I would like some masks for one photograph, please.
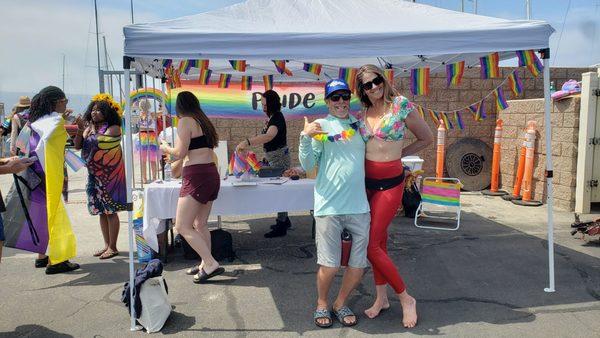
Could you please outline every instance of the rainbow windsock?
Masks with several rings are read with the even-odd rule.
[[[210,81],[210,77],[212,73],[212,70],[208,69],[201,69],[200,72],[199,79],[199,83],[203,85],[208,85]]]
[[[425,117],[424,108],[422,107],[423,106],[417,105],[416,104],[417,110],[419,113],[421,117],[422,118],[424,119]]]
[[[497,87],[493,92],[495,98],[497,111],[498,112],[508,108],[509,106],[504,96],[503,92],[502,87]]]
[[[464,73],[464,69],[465,61],[461,61],[459,62],[446,65],[447,85],[448,88],[451,84],[452,85],[456,86],[460,84]]]
[[[495,78],[500,76],[499,61],[499,56],[498,52],[496,52],[480,58],[481,75],[481,79],[486,79]]]
[[[430,70],[427,66],[426,68],[411,69],[410,84],[410,90],[413,95],[428,95],[429,91],[429,76]]]
[[[318,76],[320,75],[322,69],[322,65],[321,64],[311,63],[304,63],[303,70],[314,74]]]
[[[356,91],[355,90],[356,79],[357,69],[355,68],[339,68],[339,72],[338,77],[341,79],[345,80],[346,82],[349,86],[352,92]]]
[[[242,76],[241,83],[241,89],[244,90],[251,90],[252,86],[252,76]]]
[[[172,59],[163,59],[162,64],[163,68],[170,68],[172,65]]]
[[[181,61],[180,62],[179,67],[178,69],[180,74],[183,73],[185,73],[186,69],[188,69],[189,60],[183,60]]]
[[[515,97],[519,95],[523,92],[523,85],[520,78],[519,78],[517,70],[514,70],[508,77],[508,83],[510,88],[512,92]]]
[[[222,74],[220,75],[219,84],[219,88],[228,88],[231,80],[232,75],[230,74]]]
[[[197,68],[201,69],[208,69],[209,67],[209,60],[207,59],[203,59],[201,60],[197,60]]]
[[[387,78],[391,85],[394,86],[394,69],[385,69],[383,70],[384,74],[383,75]]]
[[[528,50],[526,51],[517,51],[516,54],[518,58],[519,67],[527,66],[527,67],[535,78],[543,71],[543,66],[541,62],[533,50]]]
[[[246,60],[229,60],[229,62],[234,70],[240,71],[241,72],[245,72],[246,68]]]
[[[284,74],[284,72],[287,76],[291,76],[293,75],[291,71],[286,67],[286,60],[272,60],[274,63],[277,70],[280,74]]]
[[[265,90],[272,90],[273,86],[273,75],[264,75],[263,78],[263,83]]]
[[[430,117],[433,121],[436,126],[439,124],[439,119],[438,114],[434,111],[430,109],[428,109],[428,110]]]
[[[464,123],[462,119],[462,115],[460,111],[455,111],[454,113],[454,117],[457,124],[460,130],[463,130],[464,128]]]

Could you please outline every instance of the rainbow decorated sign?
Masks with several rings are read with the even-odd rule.
[[[199,100],[203,110],[209,117],[218,118],[253,119],[265,119],[265,114],[262,110],[261,95],[264,91],[264,85],[260,83],[253,83],[251,90],[242,90],[240,82],[231,82],[229,88],[219,88],[217,83],[206,85],[201,85],[196,81],[182,81],[182,87],[171,89],[167,104],[168,111],[174,115],[174,108],[178,92],[187,91],[194,93]],[[294,82],[290,83],[278,83],[273,87],[282,99],[282,112],[287,119],[300,119],[304,117],[323,117],[328,113],[328,109],[323,99],[324,89],[324,84],[314,83]],[[353,96],[351,103],[351,112],[356,114],[360,109],[360,104],[358,98]]]

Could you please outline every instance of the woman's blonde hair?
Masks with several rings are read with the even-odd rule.
[[[394,98],[399,95],[395,88],[392,85],[379,67],[371,64],[367,64],[360,67],[357,73],[356,78],[356,85],[358,96],[363,106],[367,108],[372,106],[372,103],[365,92],[362,87],[364,83],[363,78],[366,73],[373,73],[383,78],[383,98],[385,103],[389,104],[393,103]]]

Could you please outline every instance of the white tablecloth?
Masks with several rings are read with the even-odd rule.
[[[232,183],[238,181],[231,177],[226,180],[222,180],[218,198],[213,203],[211,215],[216,216],[227,216],[261,214],[274,213],[284,211],[292,212],[312,210],[314,205],[314,188],[315,180],[305,179],[295,181],[290,180],[280,185],[259,183],[254,186],[233,186]],[[144,206],[143,231],[144,237],[153,250],[158,251],[158,247],[156,230],[161,219],[170,219],[175,217],[177,202],[181,185],[181,180],[167,182],[152,183],[144,187]]]

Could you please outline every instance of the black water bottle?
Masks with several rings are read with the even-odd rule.
[[[345,229],[344,228],[341,235],[342,245],[341,262],[341,266],[344,267],[348,266],[348,264],[351,252],[352,242],[352,235]]]

